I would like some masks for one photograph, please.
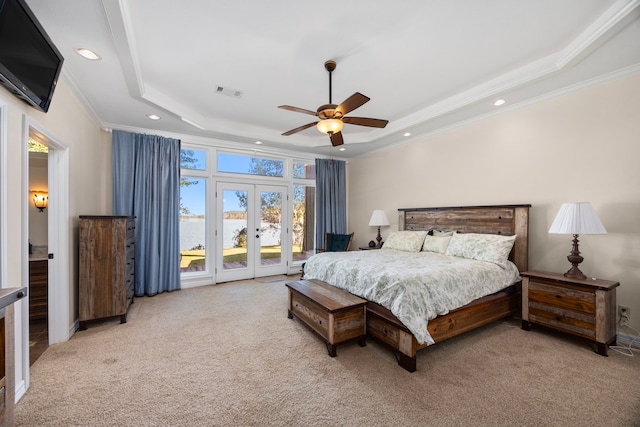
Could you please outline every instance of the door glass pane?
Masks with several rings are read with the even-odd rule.
[[[292,249],[293,261],[303,261],[309,258],[314,253],[315,245],[315,187],[300,185],[293,185],[293,221],[292,219],[293,228]]]
[[[282,206],[283,198],[281,192],[274,192],[262,191],[260,194],[260,246],[260,259],[261,265],[281,264],[282,260],[281,235],[282,213]]]
[[[205,261],[206,225],[206,179],[198,178],[181,177],[180,186],[180,272],[203,271],[206,269]]]
[[[235,190],[223,190],[223,225],[222,230],[223,236],[223,269],[227,269],[247,268],[247,234],[248,220],[247,210],[248,192]]]

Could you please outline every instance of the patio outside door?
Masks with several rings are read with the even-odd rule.
[[[286,274],[287,268],[289,242],[290,238],[283,221],[287,216],[287,186],[260,185],[218,182],[217,187],[217,227],[216,282],[222,282],[282,274]]]

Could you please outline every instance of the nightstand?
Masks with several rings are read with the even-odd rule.
[[[620,283],[612,281],[588,278],[583,280],[567,278],[562,274],[538,271],[528,271],[522,273],[522,329],[530,330],[530,324],[537,324],[588,339],[596,344],[596,352],[601,355],[607,356],[608,345],[616,343],[616,289]]]

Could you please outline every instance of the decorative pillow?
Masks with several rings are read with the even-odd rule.
[[[383,245],[382,249],[393,249],[411,252],[418,252],[421,250],[427,231],[407,231],[398,231],[390,233]]]
[[[494,263],[504,268],[508,260],[508,257],[516,238],[516,235],[511,236],[507,236],[492,234],[480,234],[470,233],[462,234],[454,233],[444,254],[449,255],[490,262]]]
[[[452,236],[437,237],[428,235],[425,238],[422,248],[422,251],[435,252],[444,254],[448,246]]]
[[[432,231],[431,235],[438,237],[449,237],[451,236],[456,232],[452,231],[446,231],[434,230],[430,230]]]

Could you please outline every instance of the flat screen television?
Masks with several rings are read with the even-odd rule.
[[[38,109],[47,112],[51,102],[64,59],[27,5],[24,0],[0,0],[0,82],[16,95]]]

